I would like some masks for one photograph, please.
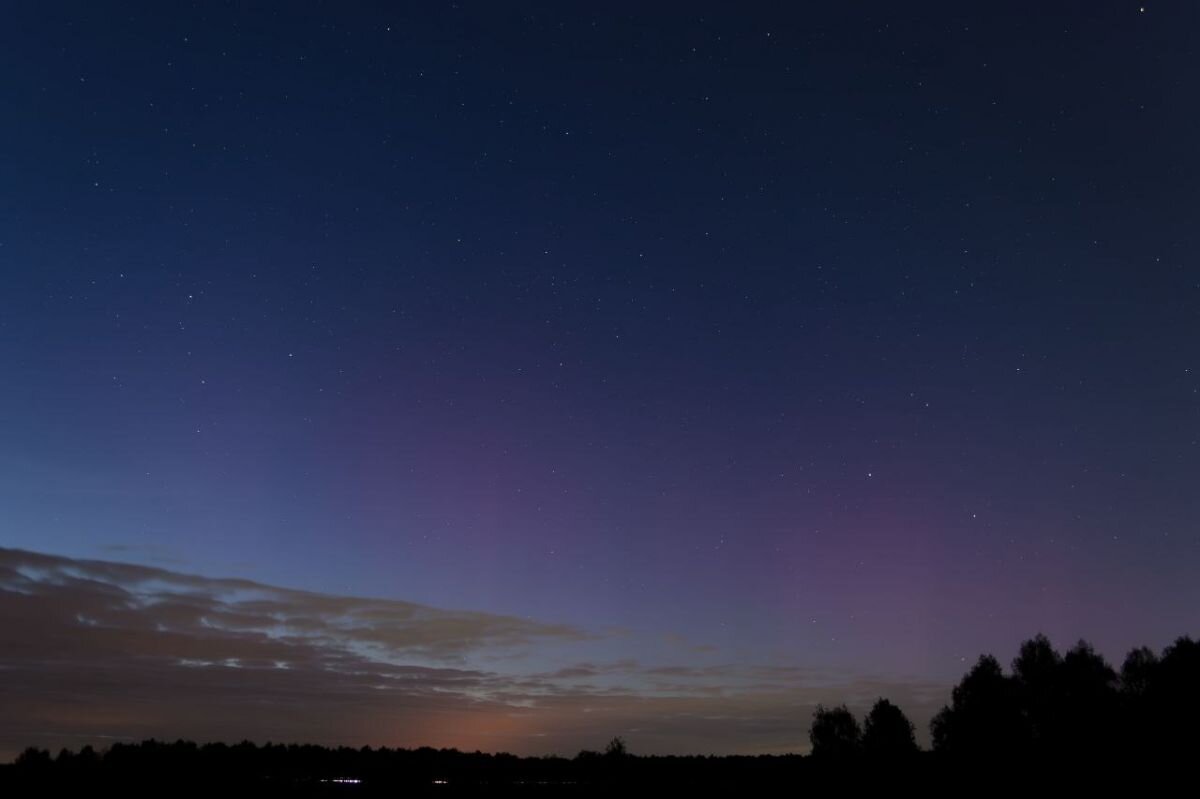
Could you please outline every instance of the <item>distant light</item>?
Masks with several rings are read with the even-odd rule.
[[[448,784],[448,781],[443,779],[434,779],[431,784],[439,785],[443,785]]]

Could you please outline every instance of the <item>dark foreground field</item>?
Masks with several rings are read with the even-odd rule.
[[[208,793],[230,790],[261,795],[325,795],[334,796],[504,794],[573,795],[622,786],[658,787],[771,785],[788,783],[809,769],[807,759],[797,756],[769,757],[641,757],[584,753],[574,758],[523,758],[502,754],[467,753],[454,750],[331,749],[313,746],[196,745],[186,742],[145,744],[115,747],[102,757],[90,755],[53,759],[28,756],[3,771],[3,784],[33,792],[110,787],[121,790],[159,788],[171,794],[180,789]]]
[[[7,796],[390,796],[609,796],[615,793],[681,796],[700,794],[734,796],[818,795],[919,791],[923,795],[1040,795],[1106,788],[1145,789],[1184,774],[1188,761],[1110,759],[1001,761],[996,759],[957,762],[937,753],[921,752],[900,763],[860,758],[830,760],[805,756],[719,757],[645,757],[584,753],[574,758],[524,758],[447,750],[333,749],[311,746],[269,746],[146,742],[115,747],[102,757],[88,753],[56,758],[23,757],[19,763],[0,767],[0,795]]]

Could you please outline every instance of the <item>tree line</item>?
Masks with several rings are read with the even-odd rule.
[[[353,790],[361,794],[448,792],[450,788],[524,794],[552,788],[557,796],[620,783],[674,789],[682,787],[743,789],[747,786],[840,785],[852,774],[857,784],[919,780],[925,786],[957,792],[986,773],[990,782],[1023,778],[1034,772],[1103,779],[1111,775],[1138,776],[1181,772],[1200,751],[1200,644],[1184,636],[1158,654],[1143,646],[1130,651],[1118,671],[1083,640],[1062,654],[1041,634],[1022,643],[1008,673],[993,655],[983,655],[952,690],[950,701],[930,722],[931,751],[918,747],[914,726],[898,706],[881,697],[860,722],[845,705],[816,708],[809,729],[812,755],[712,756],[639,756],[630,753],[623,738],[614,738],[604,751],[584,751],[573,757],[522,757],[445,749],[334,748],[306,745],[168,742],[116,743],[102,751],[26,749],[13,764],[0,765],[0,789],[38,790],[85,785],[210,794],[229,785],[261,795],[316,795]]]
[[[1179,638],[1159,655],[1144,646],[1130,650],[1118,672],[1084,640],[1061,654],[1040,634],[1022,643],[1008,674],[993,655],[983,655],[953,689],[950,703],[936,714],[929,725],[933,752],[941,763],[974,765],[986,761],[1034,765],[1045,768],[1076,765],[1083,761],[1148,763],[1153,761],[1174,762],[1200,754],[1200,644],[1187,637]],[[882,698],[870,710],[862,727],[845,705],[816,708],[810,730],[813,757],[826,761],[871,760],[903,761],[918,756],[913,725],[898,707]]]

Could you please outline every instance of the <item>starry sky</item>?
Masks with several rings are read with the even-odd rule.
[[[680,4],[442,3],[25,3],[6,10],[0,53],[0,611],[10,724],[0,751],[147,736],[451,746],[567,755],[621,733],[635,752],[804,751],[812,704],[893,698],[922,728],[981,651],[1010,659],[1020,641],[1042,630],[1060,645],[1085,637],[1109,658],[1200,630],[1200,150],[1200,6],[1114,2],[1026,3]]]

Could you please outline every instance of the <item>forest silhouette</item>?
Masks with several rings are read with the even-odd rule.
[[[983,654],[952,690],[951,701],[930,722],[931,751],[918,748],[914,727],[899,707],[880,697],[860,723],[846,705],[816,707],[808,730],[812,754],[745,756],[638,756],[621,737],[612,739],[603,751],[581,751],[574,757],[523,757],[446,749],[336,748],[308,745],[167,742],[116,743],[100,753],[89,746],[56,754],[32,746],[0,770],[0,791],[13,796],[86,787],[194,795],[233,788],[256,795],[379,795],[400,791],[416,795],[485,792],[496,795],[587,793],[627,785],[668,790],[800,786],[867,787],[911,781],[932,790],[974,791],[1038,777],[1077,785],[1129,778],[1142,782],[1183,771],[1200,750],[1200,643],[1182,636],[1158,655],[1143,646],[1130,651],[1118,671],[1083,640],[1062,654],[1041,634],[1023,642],[1007,674],[995,656]]]

